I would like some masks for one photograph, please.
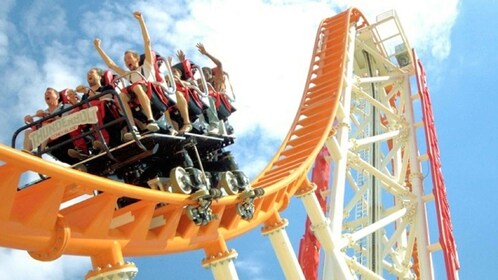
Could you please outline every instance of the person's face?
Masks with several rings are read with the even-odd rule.
[[[49,105],[57,105],[59,102],[58,98],[58,94],[53,90],[51,89],[47,89],[45,93],[45,100],[48,106]]]
[[[130,71],[132,71],[136,70],[139,66],[139,62],[137,58],[131,53],[126,53],[124,57],[125,64]]]
[[[167,73],[164,77],[165,82],[168,87],[171,87],[172,86],[170,81],[170,77],[172,77],[168,74]]]
[[[197,84],[200,90],[203,91],[204,91],[204,85],[203,87],[202,79],[198,78],[200,79],[197,79]]]
[[[206,81],[210,82],[212,78],[212,73],[210,69],[208,68],[202,68],[203,74],[206,80]]]
[[[79,97],[73,90],[69,90],[66,94],[67,98],[70,103],[74,105],[75,104],[79,102]]]
[[[96,69],[92,69],[87,72],[87,81],[90,87],[97,85],[100,85],[100,80],[101,78],[98,73]]]
[[[181,73],[178,69],[174,68],[173,67],[172,72],[173,76],[178,79],[181,79]]]

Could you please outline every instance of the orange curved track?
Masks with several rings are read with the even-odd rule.
[[[208,257],[227,251],[224,241],[236,237],[262,224],[268,230],[280,224],[279,212],[285,209],[294,194],[307,191],[311,186],[306,175],[329,135],[338,105],[344,72],[348,28],[363,17],[357,9],[350,9],[336,16],[324,20],[319,27],[305,88],[298,112],[288,134],[273,159],[252,183],[253,187],[265,188],[265,194],[254,201],[256,210],[251,221],[244,220],[237,214],[236,204],[242,201],[236,196],[225,197],[213,203],[211,207],[218,218],[203,226],[197,226],[189,219],[184,210],[185,206],[196,203],[186,195],[176,194],[141,188],[108,179],[95,176],[52,163],[0,144],[0,160],[4,163],[0,167],[0,195],[3,201],[0,205],[0,246],[25,250],[33,257],[40,260],[53,260],[64,254],[91,256],[94,267],[121,262],[123,256],[157,255],[199,249],[204,249]],[[32,171],[51,177],[22,190],[17,189],[22,173]],[[121,196],[133,197],[141,201],[116,210],[116,201]],[[64,209],[62,204],[86,194],[91,196]],[[93,195],[98,190],[100,195]]]

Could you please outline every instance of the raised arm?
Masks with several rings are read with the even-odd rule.
[[[138,21],[140,25],[141,31],[143,38],[144,49],[145,59],[146,60],[151,64],[152,64],[152,50],[150,37],[142,14],[138,11],[137,11],[133,13],[134,16]]]
[[[206,56],[215,63],[217,67],[217,71],[211,70],[213,77],[213,81],[210,81],[210,82],[217,92],[224,92],[226,91],[226,87],[224,75],[224,72],[221,61],[216,58],[213,56],[208,52],[207,51],[202,43],[197,43],[196,45],[200,53]]]
[[[213,56],[208,52],[207,51],[202,43],[197,43],[196,46],[201,54],[205,55],[206,56],[215,63],[215,64],[219,69],[222,74],[223,72],[222,65],[221,61],[216,58]]]
[[[94,46],[106,65],[120,76],[124,76],[127,72],[118,66],[105,52],[101,47],[101,40],[97,38],[94,41]]]

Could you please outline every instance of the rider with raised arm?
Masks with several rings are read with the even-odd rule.
[[[165,115],[169,122],[172,123],[170,115],[170,112],[176,109],[178,110],[182,119],[183,124],[177,133],[182,134],[187,133],[193,129],[190,118],[188,105],[188,101],[189,82],[182,79],[183,74],[181,70],[177,67],[172,67],[172,77],[174,82],[176,86],[176,90],[175,94],[176,96],[177,102],[176,106],[169,108]],[[179,61],[179,65],[183,65],[186,61],[185,55],[182,50],[177,50],[177,57]],[[167,57],[171,65],[172,57]]]
[[[205,77],[207,81],[213,85],[214,89],[218,92],[225,92],[226,88],[223,67],[221,61],[212,55],[207,51],[202,43],[197,43],[196,46],[201,54],[207,56],[210,60],[214,62],[216,66],[215,68],[203,67],[202,70]]]
[[[211,90],[208,89],[210,98],[209,97],[210,107],[207,111],[209,126],[208,131],[213,134],[219,134],[219,119],[217,114],[214,94],[219,93],[226,93],[226,87],[224,74],[223,67],[221,61],[212,55],[207,51],[202,43],[197,43],[196,46],[201,54],[207,56],[216,66],[215,68],[203,67],[202,70],[207,83],[212,86]],[[212,93],[213,89],[216,93]],[[202,85],[202,83],[199,84]]]
[[[159,127],[153,117],[150,101],[147,94],[147,83],[150,82],[155,81],[154,58],[151,46],[151,42],[142,14],[137,11],[132,14],[138,21],[140,25],[143,38],[145,59],[142,65],[140,65],[140,56],[138,52],[129,50],[124,53],[124,60],[126,67],[133,73],[129,73],[117,65],[104,51],[101,47],[101,41],[97,37],[94,41],[94,46],[108,67],[121,76],[125,76],[129,74],[128,80],[133,84],[127,88],[126,93],[121,95],[122,100],[125,108],[123,108],[129,118],[130,122],[133,126],[133,133],[138,134],[138,129],[136,128],[132,113],[129,104],[130,100],[134,97],[138,98],[140,104],[147,119],[146,129],[153,132],[158,131]],[[125,139],[129,140],[133,137],[130,133],[125,134]]]

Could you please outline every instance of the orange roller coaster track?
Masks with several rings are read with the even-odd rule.
[[[254,214],[251,220],[242,219],[237,212],[237,205],[243,201],[240,196],[230,195],[212,202],[211,209],[217,218],[205,225],[196,225],[186,214],[185,207],[199,203],[187,195],[142,188],[79,171],[0,145],[0,160],[4,163],[0,167],[0,195],[3,201],[0,207],[0,246],[28,251],[31,256],[38,260],[49,261],[64,255],[90,256],[93,268],[86,276],[87,279],[96,279],[101,276],[122,273],[125,279],[132,279],[137,271],[133,264],[124,261],[124,257],[167,254],[202,249],[206,256],[202,264],[212,269],[214,277],[218,279],[237,279],[232,262],[236,255],[236,251],[227,249],[226,241],[237,237],[263,224],[262,234],[268,235],[272,241],[284,239],[286,220],[281,218],[279,213],[286,209],[292,197],[297,196],[303,199],[318,239],[327,252],[333,256],[332,266],[346,279],[354,279],[354,274],[373,275],[379,271],[365,272],[367,265],[353,263],[346,255],[341,259],[340,246],[344,252],[345,243],[336,239],[335,232],[319,226],[327,221],[320,205],[313,201],[315,186],[306,176],[323,147],[328,147],[332,159],[340,160],[340,145],[330,144],[334,141],[340,117],[346,114],[344,93],[355,89],[352,85],[354,65],[366,62],[357,58],[361,53],[354,50],[359,41],[380,40],[373,32],[362,32],[370,26],[359,10],[350,9],[333,17],[323,20],[318,29],[305,89],[294,121],[280,148],[264,170],[251,183],[254,188],[264,188],[264,195],[254,200]],[[304,275],[297,262],[297,258],[290,249],[275,242],[274,246],[287,279],[304,279]],[[22,174],[31,171],[45,175],[47,179],[22,189],[18,189]],[[419,273],[412,267],[427,265],[411,255],[416,250],[408,250],[408,270],[397,274],[408,276]],[[124,196],[137,199],[137,202],[121,208],[116,208],[117,199]],[[406,215],[402,208],[395,206],[390,212],[402,217]],[[408,244],[419,236],[409,235],[408,239],[397,239],[398,244],[403,240]],[[412,198],[413,194],[403,187],[399,194]],[[385,86],[394,100],[397,88]],[[414,168],[403,163],[405,174]],[[379,51],[379,47],[374,44],[364,48]],[[410,204],[411,210],[416,211],[417,207]],[[401,153],[409,154],[407,148]],[[389,217],[377,216],[381,220]]]

